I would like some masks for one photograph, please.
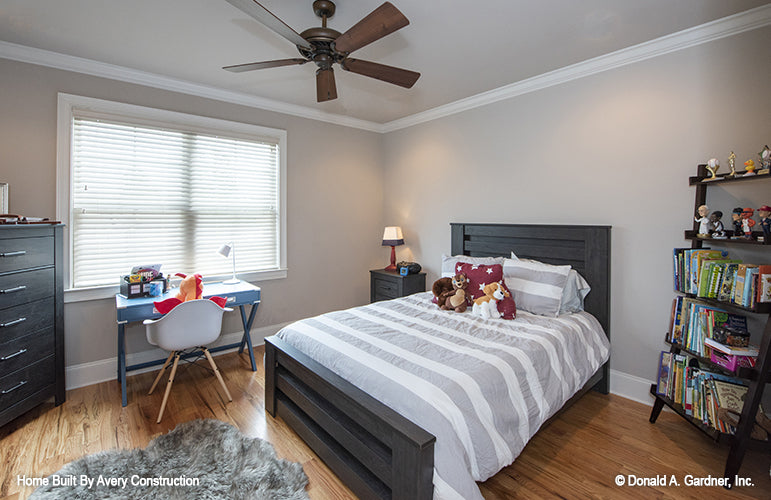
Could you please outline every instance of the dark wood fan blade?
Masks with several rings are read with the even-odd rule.
[[[295,31],[255,0],[225,0],[229,3],[252,17],[275,32],[288,40],[295,45],[309,49],[311,48],[308,42],[304,39]]]
[[[327,69],[320,69],[316,71],[317,94],[317,102],[322,102],[336,99],[337,97],[333,68]]]
[[[372,62],[363,60],[348,58],[341,62],[341,67],[348,71],[380,80],[407,88],[411,88],[421,75],[417,72]]]
[[[300,65],[306,63],[307,59],[297,58],[293,58],[291,59],[287,59],[267,61],[242,64],[223,67],[226,70],[237,73],[261,69],[293,65]]]
[[[386,2],[380,6],[335,40],[335,49],[341,52],[352,52],[408,25],[409,21],[398,9],[389,2]]]

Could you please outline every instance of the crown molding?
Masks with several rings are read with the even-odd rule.
[[[500,101],[557,85],[663,55],[767,26],[771,23],[771,3],[766,5],[632,46],[485,92],[383,124],[380,131],[384,133],[391,132]]]
[[[376,132],[382,132],[382,124],[326,112],[311,108],[232,91],[111,64],[12,43],[0,40],[0,57],[13,60],[100,77],[167,90],[290,115]]]
[[[771,25],[771,3],[756,8],[571,65],[453,102],[382,124],[265,98],[172,78],[165,76],[41,49],[0,41],[0,58],[9,59],[192,95],[334,124],[380,133],[386,133],[402,129],[585,77],[763,27]]]

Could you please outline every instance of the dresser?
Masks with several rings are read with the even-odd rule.
[[[57,406],[65,401],[63,313],[63,249],[62,244],[63,224],[31,224],[27,225],[0,225],[0,427],[53,396]]]
[[[425,281],[426,273],[422,272],[403,276],[396,272],[381,270],[371,270],[371,302],[393,299],[416,293],[425,291]]]

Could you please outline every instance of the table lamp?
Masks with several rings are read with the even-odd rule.
[[[236,277],[235,254],[233,242],[229,242],[222,245],[219,249],[217,253],[221,255],[226,258],[232,254],[233,276],[232,278],[222,282],[225,284],[236,284],[241,282]]]
[[[391,246],[391,252],[390,265],[384,269],[387,271],[396,271],[396,261],[395,246],[404,244],[404,242],[401,227],[397,226],[389,226],[385,228],[383,235],[382,246]]]

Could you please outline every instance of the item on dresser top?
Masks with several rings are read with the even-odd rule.
[[[415,262],[400,261],[396,264],[397,272],[402,275],[412,274],[416,274],[420,272],[422,268],[421,265]]]

